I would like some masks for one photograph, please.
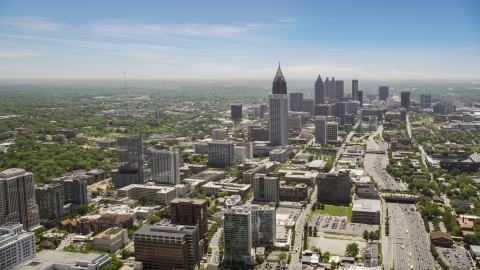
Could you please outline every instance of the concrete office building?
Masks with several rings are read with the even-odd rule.
[[[0,226],[0,269],[10,269],[36,256],[35,235],[34,233],[24,231],[22,224],[16,223],[7,223]]]
[[[263,202],[270,202],[277,206],[279,202],[279,191],[280,183],[278,177],[270,177],[265,174],[256,174],[253,179],[254,201]]]
[[[265,174],[266,172],[266,165],[264,164],[258,164],[257,166],[248,170],[244,172],[243,177],[243,183],[246,184],[252,184],[253,182],[253,178],[254,178],[256,174]]]
[[[153,182],[156,184],[177,185],[180,181],[180,160],[178,151],[156,150],[152,148],[148,148],[147,152],[148,164],[148,181]]]
[[[447,93],[445,96],[445,100],[446,102],[450,101],[452,102],[452,106],[457,106],[457,93]]]
[[[331,109],[331,105],[327,104],[320,104],[315,106],[315,116],[328,116],[332,115]]]
[[[231,107],[231,119],[233,120],[237,119],[241,119],[242,117],[242,104],[232,104]]]
[[[125,247],[129,241],[127,229],[119,227],[114,227],[100,233],[93,238],[94,249],[98,250],[113,253],[120,249]]]
[[[183,269],[192,270],[200,267],[200,261],[201,257],[199,245],[198,226],[170,225],[154,224],[156,225],[144,225],[134,233],[135,260],[142,262],[144,270],[160,270]]]
[[[227,130],[223,129],[215,129],[213,130],[212,131],[212,136],[211,134],[212,140],[227,140],[228,136],[227,135]]]
[[[150,201],[155,201],[160,204],[167,205],[172,200],[176,198],[176,189],[172,186],[162,186],[152,185],[152,183],[146,184],[133,184],[122,188],[117,190],[118,197],[123,198],[127,197],[132,198],[138,198],[143,195],[146,195]]]
[[[291,93],[290,94],[290,110],[293,111],[302,111],[303,109],[303,102],[302,104],[303,98],[303,93],[301,92],[293,92]]]
[[[339,118],[340,118],[340,125],[345,125],[346,123],[347,105],[347,103],[345,102],[338,102],[334,105],[336,106],[336,111],[337,111],[335,116]]]
[[[389,96],[389,86],[379,86],[379,101],[383,101],[382,100],[386,102],[386,100]]]
[[[335,95],[336,99],[340,99],[340,98],[344,97],[344,81],[342,80],[337,80],[339,81],[335,81]]]
[[[453,109],[454,106],[453,105],[454,102],[449,100],[450,101],[445,101],[444,109],[444,113],[447,114],[453,113],[454,110]]]
[[[254,254],[252,254],[252,221],[251,212],[248,208],[244,209],[243,207],[233,207],[225,211],[223,223],[224,231],[223,243],[224,249],[224,263],[227,265],[237,265],[241,263],[248,267],[254,260]]]
[[[410,108],[410,92],[408,91],[402,91],[401,94],[401,107],[408,109]]]
[[[35,199],[34,184],[33,174],[22,169],[15,168],[11,168],[0,173],[0,225],[15,223],[21,223],[26,231],[39,226],[40,222],[39,217],[39,209]]]
[[[280,66],[280,62],[279,64],[276,75],[275,76],[272,85],[272,94],[276,95],[277,94],[282,94],[286,95],[287,93],[287,84],[285,79],[283,75]]]
[[[353,200],[352,215],[352,223],[380,224],[380,218],[381,204],[380,200],[370,199],[363,199],[357,198]]]
[[[407,112],[405,108],[402,108],[400,111],[400,121],[406,123],[407,119]]]
[[[264,118],[264,114],[268,111],[268,107],[267,104],[260,104],[259,107],[259,118],[263,119]]]
[[[35,198],[39,209],[39,213],[40,223],[46,225],[61,220],[63,216],[63,203],[64,205],[63,185],[58,182],[53,182],[52,184],[40,185],[35,186]]]
[[[310,115],[314,115],[315,113],[315,108],[314,99],[310,98],[304,98],[302,102],[302,111],[310,113]]]
[[[237,162],[241,162],[241,163],[245,162],[247,154],[246,153],[246,147],[236,146],[234,146],[234,161]]]
[[[358,101],[350,101],[346,103],[347,109],[347,114],[357,114],[358,110],[360,107],[360,102]]]
[[[84,205],[88,205],[87,183],[86,179],[78,177],[60,177],[62,178],[53,179],[53,182],[61,183],[63,186],[64,204],[72,204],[77,206]]]
[[[118,166],[118,172],[111,173],[113,179],[115,190],[131,184],[144,184],[144,167],[143,152],[142,137],[140,133],[139,135],[121,136],[117,138]]]
[[[288,100],[286,95],[276,95],[269,95],[270,107],[269,135],[270,145],[288,145]]]
[[[214,167],[218,167],[222,168],[224,167],[233,165],[235,161],[234,150],[234,141],[212,141],[207,143],[208,145],[208,166]]]
[[[324,104],[325,102],[325,88],[324,83],[320,75],[319,75],[315,83],[315,105]]]
[[[315,119],[315,139],[316,143],[323,144],[327,143],[326,129],[327,117],[325,116],[316,116]]]
[[[420,105],[422,109],[428,108],[431,107],[431,94],[429,93],[424,93],[426,94],[421,94],[420,99]]]
[[[199,227],[200,249],[201,247],[201,256],[205,255],[207,251],[208,247],[208,230],[207,207],[207,200],[201,199],[176,198],[176,199],[170,201],[170,208],[171,222],[172,224],[193,226],[198,225]]]
[[[326,125],[326,134],[327,142],[330,140],[337,140],[338,138],[338,123],[336,122],[327,122]]]
[[[354,79],[353,81],[352,79],[352,97],[353,101],[359,101],[358,94],[358,80]]]
[[[245,206],[242,208],[246,208],[251,211],[252,246],[271,247],[275,246],[276,242],[276,207],[266,206],[252,205],[247,207]]]
[[[358,100],[360,103],[360,107],[363,107],[363,91],[358,91]]]
[[[330,203],[344,203],[346,204],[350,202],[350,190],[352,186],[351,181],[350,173],[349,169],[344,171],[335,172],[333,173],[321,174],[318,181],[317,188],[317,199],[319,202]]]

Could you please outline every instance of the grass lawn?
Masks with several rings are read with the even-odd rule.
[[[324,210],[316,209],[315,211],[311,212],[308,218],[309,221],[312,217],[314,213],[321,214],[327,214],[341,216],[347,216],[348,223],[349,222],[351,222],[352,216],[352,206],[346,207],[341,206],[327,205],[325,203],[325,208]]]

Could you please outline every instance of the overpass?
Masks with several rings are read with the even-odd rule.
[[[369,154],[384,154],[387,152],[383,150],[369,150],[371,151],[367,151],[364,153]]]
[[[382,193],[381,196],[386,202],[397,203],[401,203],[414,204],[419,201],[420,196],[416,195],[405,194],[397,193]]]

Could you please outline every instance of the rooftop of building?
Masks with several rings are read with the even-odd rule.
[[[28,172],[27,172],[23,169],[17,168],[11,168],[5,170],[0,173],[0,178],[6,179],[19,176],[20,175],[27,174],[32,174]]]
[[[197,228],[197,226],[178,225],[168,224],[165,225],[160,223],[156,223],[158,224],[150,225],[143,225],[139,230],[135,231],[135,235],[140,235],[142,234],[147,235],[168,236],[172,237],[173,236],[178,236],[180,237],[186,234],[190,234],[194,232]]]
[[[184,204],[201,205],[206,204],[207,200],[203,199],[199,199],[181,198],[176,198],[172,200],[171,199],[170,204]]]
[[[358,198],[354,200],[353,204],[352,211],[373,212],[380,212],[381,210],[381,204],[380,200],[368,199],[360,199]]]
[[[95,238],[99,239],[100,238],[106,238],[110,239],[115,237],[123,233],[124,229],[121,227],[115,227],[106,230],[98,234],[93,238]]]
[[[19,265],[12,269],[19,270],[38,270],[51,269],[48,267],[55,263],[57,264],[70,265],[76,265],[78,261],[87,262],[91,262],[95,261],[100,257],[106,254],[94,253],[80,253],[68,252],[52,250],[44,250],[38,253],[37,253],[35,258]],[[87,268],[78,266],[76,269],[85,269]]]
[[[169,191],[174,190],[174,187],[168,186],[153,185],[141,184],[132,184],[130,185],[129,185],[119,189],[117,190],[128,190],[134,188],[140,188],[155,189],[159,191]]]
[[[315,171],[288,171],[285,176],[286,177],[307,177],[309,178],[318,176],[319,172]]]
[[[449,240],[452,240],[452,238],[450,234],[439,231],[434,231],[436,232],[431,232],[430,235],[430,239],[434,239],[445,238]]]

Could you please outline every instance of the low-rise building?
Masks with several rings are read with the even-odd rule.
[[[353,202],[352,213],[352,222],[357,223],[380,224],[380,220],[381,204],[380,200],[376,200],[366,199],[355,198]]]
[[[285,181],[287,185],[291,182],[301,183],[305,184],[309,186],[313,186],[316,184],[316,180],[319,174],[319,172],[313,171],[289,171],[285,176]]]
[[[107,231],[102,232],[95,236],[93,240],[94,242],[94,248],[97,250],[104,251],[112,253],[124,247],[128,244],[128,234],[127,230],[119,227],[115,227],[105,230]]]
[[[74,270],[86,269],[91,270],[99,270],[108,265],[111,264],[112,260],[108,254],[92,253],[80,253],[51,250],[44,250],[39,252],[35,258],[23,264],[13,268],[15,270],[40,270],[51,269]]]
[[[167,205],[169,202],[177,197],[177,192],[175,187],[167,186],[161,186],[155,185],[152,183],[147,184],[134,184],[118,189],[117,193],[119,197],[127,197],[134,198],[138,199],[140,196],[144,195],[148,196],[149,200],[158,202],[156,203]]]
[[[435,231],[437,232],[431,232],[430,235],[430,239],[431,243],[435,245],[435,246],[450,247],[453,245],[453,240],[450,234],[439,231]]]
[[[229,195],[234,195],[236,194],[241,195],[246,194],[250,191],[251,187],[251,185],[245,184],[227,183],[211,182],[210,183],[203,185],[203,187],[205,191],[207,196],[211,196],[216,194],[218,192],[227,191]]]
[[[289,145],[285,146],[277,147],[269,152],[269,160],[271,161],[284,162],[288,157],[291,151],[291,147],[292,146]]]

